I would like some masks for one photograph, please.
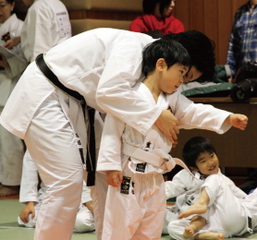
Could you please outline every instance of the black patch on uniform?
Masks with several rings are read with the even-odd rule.
[[[191,206],[193,203],[193,199],[194,201],[195,197],[191,195],[192,196],[186,196],[186,201],[185,201],[187,205]]]
[[[123,176],[123,179],[121,185],[121,193],[125,194],[129,194],[129,190],[130,186],[131,177]]]
[[[144,147],[150,149],[151,143],[150,141],[146,143],[146,147]],[[145,148],[145,150],[146,150],[146,149]]]
[[[139,163],[141,164],[137,164],[136,171],[139,172],[145,173],[143,172],[145,172],[146,164],[147,163]]]

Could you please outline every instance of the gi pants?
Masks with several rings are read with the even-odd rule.
[[[109,186],[106,200],[104,224],[103,225],[103,240],[139,240],[160,239],[161,237],[164,216],[166,205],[164,180],[162,174],[158,173],[150,174],[143,174],[133,173],[129,168],[127,163],[122,173],[125,176],[131,178],[128,190],[121,194],[121,188]]]
[[[81,200],[81,196],[83,179],[83,166],[79,150],[77,133],[78,133],[84,150],[86,150],[86,127],[82,110],[80,103],[65,94],[59,90],[55,89],[43,102],[36,112],[30,124],[24,139],[32,158],[36,165],[40,175],[43,181],[48,188],[44,199],[41,206],[37,221],[37,227],[35,231],[34,239],[41,240],[51,239],[60,240],[70,240],[72,235],[78,208]]]

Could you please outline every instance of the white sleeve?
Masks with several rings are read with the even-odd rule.
[[[216,108],[211,105],[205,104],[197,104],[191,101],[181,94],[177,92],[175,94],[171,94],[168,98],[169,103],[173,112],[178,119],[180,124],[178,128],[190,129],[195,128],[199,128],[214,131],[220,134],[225,132],[230,129],[231,125],[224,123],[225,119],[232,113],[227,111],[221,110]]]
[[[165,184],[165,189],[166,199],[177,197],[179,195],[185,192],[185,183],[187,182],[185,178],[183,177],[186,177],[185,174],[182,173],[183,170],[182,170],[176,174],[173,178],[172,181],[166,181]]]
[[[7,59],[8,63],[10,67],[10,72],[9,74],[11,78],[18,77],[19,77],[26,68],[28,64],[28,63],[24,58],[24,60],[19,58],[15,56],[12,57]]]
[[[234,195],[235,196],[240,199],[244,199],[247,195],[246,193],[236,186],[232,180],[225,176],[224,176],[229,187]]]
[[[38,202],[38,172],[36,166],[33,161],[28,151],[28,149],[24,155],[23,162],[22,177],[21,181],[20,190],[20,195],[19,200],[21,203],[25,203],[30,201],[37,202]]]
[[[113,170],[122,171],[121,162],[121,137],[124,129],[125,123],[123,122],[119,119],[109,114],[106,115],[105,121],[100,148],[97,164],[97,171],[103,173],[109,170]]]
[[[142,50],[135,53],[136,57],[139,54],[138,60],[135,56],[133,59],[125,55],[114,54],[110,56],[99,82],[96,95],[96,99],[99,106],[105,111],[119,118],[124,122],[131,126],[144,135],[149,130],[161,113],[162,109],[155,106],[150,106],[149,102],[142,96],[137,95],[132,89],[136,82],[141,77],[141,70]],[[128,48],[128,46],[123,46],[124,48]],[[129,50],[133,53],[133,49]]]
[[[83,180],[83,184],[82,193],[81,202],[84,203],[91,201],[92,201],[90,188],[86,186],[86,184]]]

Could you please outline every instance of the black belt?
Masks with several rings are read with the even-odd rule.
[[[89,124],[90,130],[89,128],[90,141],[88,141],[88,145],[86,162],[87,172],[88,170],[87,186],[93,186],[95,183],[96,156],[95,149],[95,144],[94,123],[94,115],[95,111],[93,108],[89,108],[91,109],[88,109]],[[86,106],[86,102],[83,96],[79,93],[64,86],[59,80],[55,74],[51,71],[47,65],[44,60],[43,54],[39,54],[35,60],[38,67],[48,80],[53,83],[53,85],[80,102],[82,106],[84,115],[85,118],[85,115],[84,110]],[[83,164],[85,165],[83,151],[82,153],[80,148],[80,153]]]

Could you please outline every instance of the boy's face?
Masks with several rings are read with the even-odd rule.
[[[192,170],[202,173],[205,177],[207,177],[212,174],[217,174],[219,170],[219,161],[217,156],[214,152],[212,153],[206,151],[206,152],[200,154],[196,162],[197,170],[196,168],[192,168]]]
[[[170,94],[177,90],[177,89],[183,82],[183,78],[186,74],[189,68],[189,67],[178,64],[175,64],[168,68],[166,62],[165,63],[163,71],[161,75],[161,79],[159,82],[159,86],[161,90],[162,91],[166,93]]]

